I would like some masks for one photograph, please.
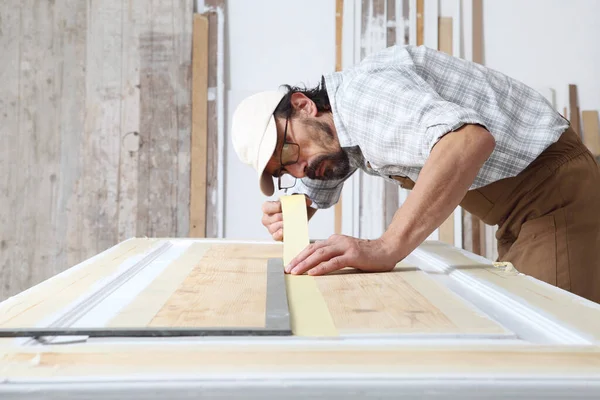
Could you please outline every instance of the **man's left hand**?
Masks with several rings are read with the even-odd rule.
[[[399,260],[394,259],[393,251],[381,239],[373,240],[365,240],[343,235],[332,235],[328,240],[311,244],[296,256],[285,269],[286,273],[296,274],[300,275],[308,271],[308,275],[323,275],[346,267],[350,267],[367,272],[382,272],[391,271]]]

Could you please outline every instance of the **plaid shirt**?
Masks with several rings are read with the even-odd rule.
[[[389,179],[389,175],[404,176],[416,180],[434,145],[446,134],[466,124],[481,124],[495,137],[496,148],[480,170],[471,187],[475,189],[501,179],[517,175],[568,128],[569,124],[540,93],[522,83],[486,67],[421,46],[395,46],[373,54],[351,69],[324,76],[340,146],[348,153],[353,167],[349,175],[338,181],[298,180],[294,192],[307,194],[316,208],[329,208],[338,201],[344,181],[359,168],[370,174]]]

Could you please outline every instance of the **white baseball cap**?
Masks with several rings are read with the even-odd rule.
[[[265,167],[274,153],[277,142],[277,133],[275,121],[273,114],[280,101],[286,93],[283,89],[278,91],[266,91],[257,93],[246,98],[239,104],[234,113],[232,123],[232,140],[235,151],[242,162],[253,167],[258,172],[259,186],[263,194],[270,197],[274,192],[274,186],[273,177],[269,174],[264,172]]]

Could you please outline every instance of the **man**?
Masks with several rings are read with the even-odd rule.
[[[565,119],[537,91],[496,71],[425,47],[395,46],[370,56],[349,70],[325,75],[318,87],[308,90],[287,86],[284,90],[259,93],[244,100],[235,112],[232,131],[234,147],[240,159],[257,169],[261,191],[268,196],[274,193],[273,177],[278,180],[278,189],[290,188],[306,195],[309,218],[319,209],[331,207],[338,201],[343,182],[358,169],[398,183],[412,191],[405,203],[399,208],[386,232],[376,240],[365,240],[339,235],[309,246],[286,267],[287,273],[319,275],[346,267],[367,271],[389,271],[420,244],[460,205],[489,224],[498,225],[499,260],[512,262],[519,271],[600,303],[600,170],[595,160]],[[266,202],[263,207],[263,222],[275,240],[283,240],[280,202]]]

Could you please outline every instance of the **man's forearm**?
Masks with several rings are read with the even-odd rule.
[[[465,125],[460,129],[445,136],[434,146],[428,159],[421,171],[418,179],[412,191],[405,202],[395,214],[391,224],[381,239],[398,260],[403,259],[421,243],[439,226],[445,221],[463,198],[483,164],[489,157],[494,149],[495,143],[493,137],[485,128],[475,125]]]

